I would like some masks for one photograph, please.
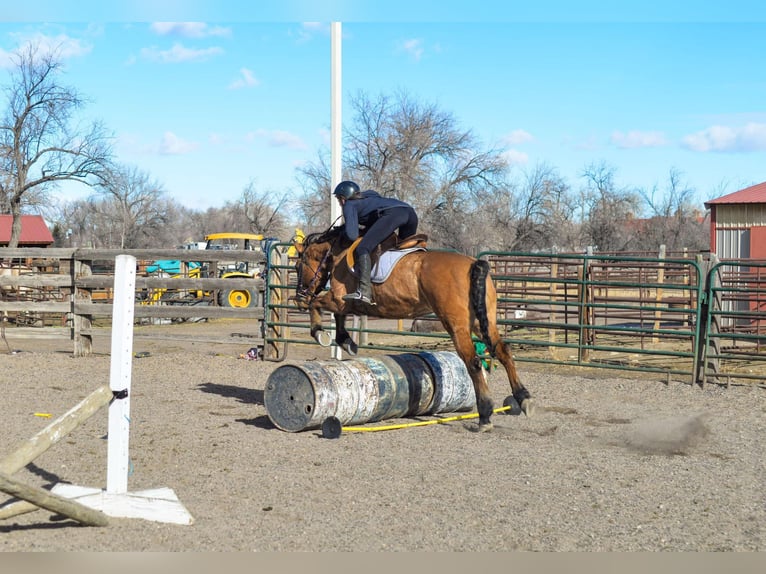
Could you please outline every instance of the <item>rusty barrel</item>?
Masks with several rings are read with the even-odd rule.
[[[346,360],[321,360],[282,365],[273,371],[267,381],[264,393],[264,401],[268,416],[275,426],[283,431],[294,432],[320,427],[326,418],[335,417],[344,425],[353,425],[393,418],[472,410],[475,406],[475,396],[472,383],[464,364],[454,352],[439,351],[365,357]]]

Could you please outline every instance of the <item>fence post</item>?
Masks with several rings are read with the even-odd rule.
[[[712,370],[713,376],[717,381],[717,375],[719,371],[719,362],[720,342],[717,336],[720,329],[718,317],[714,311],[721,308],[720,301],[717,300],[718,295],[715,289],[720,283],[718,272],[713,272],[719,262],[717,254],[711,252],[704,275],[703,295],[700,307],[700,327],[701,333],[698,344],[698,361],[696,367],[695,380],[703,387],[707,380],[708,369]],[[708,359],[709,350],[714,356]]]
[[[591,312],[592,295],[589,286],[591,271],[590,259],[593,255],[593,247],[588,245],[581,272],[581,279],[579,287],[580,290],[578,300],[579,305],[578,312],[579,333],[578,342],[578,363],[589,363],[589,349],[584,348],[585,345],[592,345],[595,341],[595,335],[593,329],[587,327],[592,327]]]
[[[92,336],[89,332],[92,326],[92,316],[78,314],[75,308],[78,303],[92,303],[92,289],[79,287],[77,284],[77,280],[82,277],[86,277],[92,275],[91,261],[82,260],[76,259],[74,254],[71,268],[72,276],[72,310],[73,324],[74,356],[89,356],[92,352]]]

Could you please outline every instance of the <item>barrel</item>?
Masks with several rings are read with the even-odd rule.
[[[279,366],[269,375],[264,393],[264,401],[268,416],[275,426],[283,431],[294,432],[320,427],[326,418],[335,417],[344,425],[353,425],[393,418],[472,410],[475,406],[475,396],[472,383],[464,364],[454,352],[440,351],[366,357],[346,360],[307,361]]]

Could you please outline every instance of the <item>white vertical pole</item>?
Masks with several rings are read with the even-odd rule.
[[[122,254],[116,257],[115,263],[110,372],[110,388],[115,396],[109,407],[108,416],[107,485],[106,492],[112,494],[126,494],[129,469],[129,442],[131,377],[133,338],[133,325],[136,277],[136,257]]]
[[[331,144],[331,188],[330,192],[331,212],[331,225],[340,214],[340,206],[332,195],[332,191],[341,180],[342,174],[342,128],[341,115],[342,110],[341,35],[341,22],[332,22],[331,27]]]
[[[331,225],[335,224],[340,214],[340,207],[332,192],[337,184],[341,182],[342,172],[342,123],[341,118],[342,102],[341,32],[341,22],[331,22],[331,28],[331,155],[331,174],[330,207]],[[339,360],[343,354],[339,346],[331,346],[331,357]],[[335,335],[334,328],[331,335],[334,341]]]

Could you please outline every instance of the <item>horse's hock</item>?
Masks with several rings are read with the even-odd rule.
[[[454,352],[440,351],[386,355],[376,358],[367,357],[341,361],[335,360],[313,361],[284,365],[276,369],[268,378],[264,394],[264,402],[269,418],[277,428],[291,433],[320,427],[326,419],[334,417],[342,424],[351,425],[403,417],[471,410],[476,404],[474,389],[464,364]]]

